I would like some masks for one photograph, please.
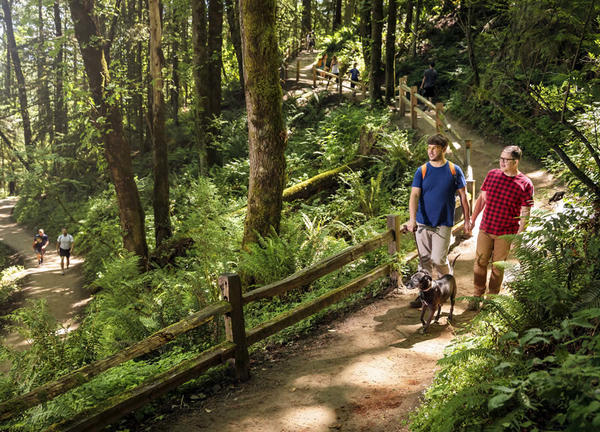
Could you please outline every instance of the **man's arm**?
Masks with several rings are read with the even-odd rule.
[[[420,88],[423,88],[425,81],[425,77],[424,75],[421,83]]]
[[[471,226],[473,227],[478,216],[485,207],[486,201],[486,191],[480,191],[480,194],[477,199],[474,206],[473,211],[471,215]]]
[[[519,228],[517,234],[521,233],[526,229],[530,215],[531,207],[523,206],[521,209],[520,215]]]
[[[412,187],[409,200],[409,220],[406,226],[409,232],[414,232],[417,226],[416,217],[419,201],[421,193],[421,188],[416,187]]]
[[[470,216],[470,208],[466,192],[466,188],[463,187],[456,192],[458,192],[464,217],[464,230],[465,234],[470,234],[472,227]]]

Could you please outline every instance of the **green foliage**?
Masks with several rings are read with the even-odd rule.
[[[7,301],[9,297],[19,289],[19,285],[20,281],[24,276],[24,268],[21,266],[13,266],[2,269],[0,272],[0,305],[2,305]]]
[[[514,279],[508,285],[513,296],[494,296],[485,300],[482,312],[472,321],[469,334],[462,335],[448,348],[432,387],[427,391],[424,403],[412,417],[411,431],[462,431],[539,430],[592,431],[600,427],[600,399],[598,391],[600,367],[597,356],[600,339],[596,331],[600,317],[598,305],[598,287],[600,248],[597,239],[597,226],[583,209],[567,206],[563,212],[554,214],[537,214],[530,219],[531,229],[518,239],[516,250],[520,263]]]

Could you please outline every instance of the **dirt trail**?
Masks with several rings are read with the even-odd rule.
[[[401,431],[409,429],[401,423],[419,403],[419,398],[432,381],[437,361],[454,335],[455,328],[447,323],[448,305],[444,307],[440,324],[432,324],[428,335],[418,335],[420,312],[408,306],[414,295],[393,295],[371,304],[337,322],[332,323],[320,334],[308,337],[272,354],[266,353],[267,360],[253,363],[251,380],[239,386],[220,391],[216,396],[191,404],[156,424],[152,431],[292,432],[301,431],[319,432],[332,431]],[[497,167],[501,146],[497,143],[487,140],[455,121],[452,125],[462,136],[473,140],[472,163],[478,188],[489,169]],[[472,271],[477,230],[472,237],[464,241],[451,252],[451,256],[460,253],[455,272],[458,281],[459,295],[472,295]],[[551,175],[525,158],[520,167],[533,181],[536,189],[536,207],[546,206],[547,198],[559,188]],[[455,309],[456,327],[473,318],[474,312],[466,311],[466,302],[460,302]],[[434,133],[425,122],[420,120],[421,132]],[[405,118],[397,120],[403,125]]]
[[[48,233],[50,242],[42,265],[38,267],[36,258],[32,249],[33,233],[27,232],[14,221],[11,216],[13,208],[17,201],[15,197],[0,200],[0,241],[8,245],[20,254],[24,259],[26,276],[22,291],[24,300],[35,299],[46,299],[50,312],[64,328],[72,330],[77,326],[76,317],[91,298],[83,288],[83,282],[81,265],[83,261],[80,257],[72,256],[70,262],[70,267],[63,277],[60,267],[60,259],[56,251],[56,239],[60,233]],[[10,333],[3,339],[3,344],[20,349],[27,349],[28,343],[17,333]]]

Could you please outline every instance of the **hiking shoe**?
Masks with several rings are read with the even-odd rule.
[[[417,298],[409,303],[410,307],[413,308],[420,308],[422,305],[422,303],[419,297],[417,297]]]
[[[468,304],[467,310],[472,311],[478,311],[480,307],[479,302],[480,301],[474,300],[470,300]]]

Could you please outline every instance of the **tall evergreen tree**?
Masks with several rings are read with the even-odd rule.
[[[171,236],[172,232],[169,213],[169,182],[168,155],[165,128],[165,114],[162,71],[164,58],[161,47],[162,39],[162,29],[160,0],[148,0],[150,28],[150,71],[152,79],[152,121],[153,173],[154,177],[153,202],[156,244],[159,245]]]
[[[395,54],[396,34],[397,12],[397,0],[389,0],[386,40],[386,53],[385,74],[386,88],[385,97],[388,101],[394,99],[395,73]]]
[[[382,61],[381,63],[382,49],[383,13],[383,0],[372,0],[372,21],[371,44],[370,60],[369,83],[369,91],[371,104],[379,103],[382,95],[381,92]]]

